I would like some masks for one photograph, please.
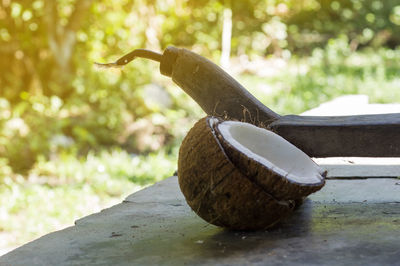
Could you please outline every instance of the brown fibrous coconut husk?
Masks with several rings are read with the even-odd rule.
[[[278,199],[262,186],[244,174],[228,157],[217,136],[210,119],[216,118],[206,117],[197,122],[184,139],[180,148],[178,163],[178,174],[179,184],[189,206],[202,218],[208,222],[215,225],[238,230],[248,230],[265,229],[273,226],[292,213],[297,202],[301,201],[300,197],[289,199]]]

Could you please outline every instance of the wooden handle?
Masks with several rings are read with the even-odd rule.
[[[241,85],[217,65],[203,57],[196,54],[188,50],[170,47],[163,53],[164,60],[161,60],[160,71],[165,75],[171,76],[174,82],[196,101],[207,114],[217,116],[243,121],[250,122],[258,125],[262,124],[267,125],[280,117],[280,116],[265,106],[252,95]]]

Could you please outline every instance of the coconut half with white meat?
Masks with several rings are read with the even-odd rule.
[[[216,122],[215,129],[219,140],[229,158],[233,163],[243,174],[254,182],[262,187],[275,197],[279,199],[299,199],[319,190],[324,185],[326,173],[307,155],[295,146],[280,136],[270,131],[263,128],[257,127],[251,124],[234,121]]]
[[[206,117],[197,122],[184,139],[180,148],[178,163],[178,176],[180,188],[192,210],[209,223],[228,228],[243,230],[252,230],[269,228],[291,214],[299,200],[318,190],[324,185],[326,174],[309,157],[296,147],[278,135],[265,129],[246,123],[234,121],[226,121],[213,117]]]

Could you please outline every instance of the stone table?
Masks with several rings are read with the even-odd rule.
[[[320,191],[310,196],[300,208],[277,228],[258,232],[228,231],[206,223],[191,211],[179,189],[177,177],[174,176],[131,195],[122,203],[100,212],[78,220],[74,226],[49,234],[27,244],[1,257],[0,265],[188,265],[400,265],[400,180],[396,178],[338,179],[327,180],[326,186]]]

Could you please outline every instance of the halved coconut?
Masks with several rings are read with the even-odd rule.
[[[271,194],[278,199],[299,199],[319,190],[324,185],[326,173],[307,155],[295,146],[280,136],[268,130],[246,123],[231,121],[221,122],[220,120],[214,127],[221,144],[229,158],[242,173]]]
[[[216,225],[234,229],[246,230],[251,229],[262,229],[271,227],[294,211],[295,204],[298,200],[323,186],[324,182],[324,177],[316,164],[309,158],[291,144],[273,133],[242,122],[224,122],[218,118],[206,117],[197,122],[184,139],[180,148],[178,163],[178,177],[180,187],[189,205],[200,217],[209,222]],[[268,153],[276,153],[277,155],[271,157]],[[312,187],[312,189],[304,189],[304,187]],[[302,186],[304,179],[307,184]],[[287,167],[288,164],[297,167]],[[270,151],[261,152],[266,149]],[[293,193],[292,197],[288,196]]]
[[[214,119],[206,117],[197,122],[184,139],[180,148],[178,163],[178,177],[181,190],[184,195],[189,206],[202,218],[208,222],[218,226],[241,230],[256,229],[267,228],[275,224],[291,213],[295,205],[294,201],[278,201],[259,186],[243,175],[232,163],[226,155],[218,140],[214,134],[214,130],[210,124]]]

